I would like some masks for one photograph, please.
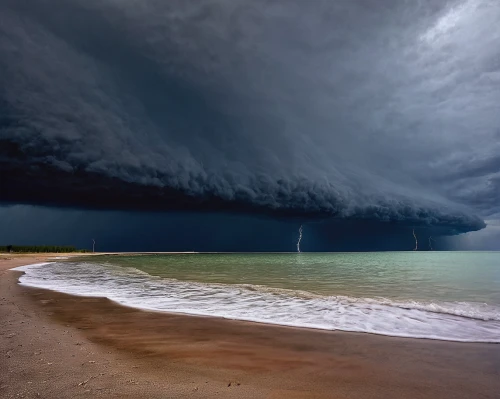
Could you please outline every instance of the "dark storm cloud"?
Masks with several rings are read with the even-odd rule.
[[[54,245],[73,245],[79,248],[92,249],[92,238],[96,239],[96,251],[199,251],[246,252],[263,251],[296,252],[299,225],[296,221],[262,216],[221,213],[195,212],[141,212],[97,210],[63,209],[25,205],[0,206],[0,219],[4,228],[0,228],[0,245]],[[303,226],[301,249],[306,252],[319,251],[339,251],[412,250],[415,244],[411,227],[372,222],[335,219],[327,223],[309,223]],[[452,247],[447,241],[459,240],[468,235],[448,237],[435,237],[439,232],[432,228],[432,234],[435,239],[433,249],[444,250]],[[428,228],[416,228],[421,250],[429,249],[427,240],[431,232]]]
[[[440,226],[451,234],[484,227],[480,218],[498,212],[499,172],[496,157],[499,152],[500,100],[500,4],[496,1],[319,1],[239,1],[27,0],[3,0],[0,6],[0,160],[2,200],[99,208],[198,209],[230,210],[316,218],[369,219],[412,225]]]

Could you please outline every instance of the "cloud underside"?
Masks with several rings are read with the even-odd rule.
[[[298,223],[319,222],[325,226],[340,227],[346,232],[349,227],[346,222],[350,223],[358,229],[368,229],[376,234],[378,223],[427,229],[434,234],[449,235],[482,229],[485,225],[481,219],[469,214],[446,209],[441,206],[419,207],[409,201],[391,202],[360,206],[349,204],[346,198],[334,197],[328,188],[313,187],[311,192],[305,181],[301,187],[297,183],[283,182],[261,188],[256,184],[252,185],[253,192],[244,187],[241,191],[231,189],[230,193],[221,193],[206,191],[202,193],[185,191],[166,186],[161,187],[127,182],[100,174],[82,171],[70,173],[53,168],[42,167],[26,170],[5,169],[1,187],[3,202],[14,203],[39,204],[60,207],[73,207],[91,209],[154,211],[205,211],[256,214],[282,219],[295,219]]]
[[[4,0],[0,6],[0,201],[99,209],[227,211],[309,220],[369,221],[439,229],[444,234],[455,234],[484,228],[483,217],[500,212],[500,117],[496,107],[500,100],[500,69],[498,48],[500,4],[470,0],[448,2],[422,1],[409,4],[388,0],[375,8],[362,1],[315,2],[314,8],[300,1],[207,0],[202,2],[109,0],[65,1]]]

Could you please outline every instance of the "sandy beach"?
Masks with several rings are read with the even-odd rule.
[[[118,305],[104,298],[76,297],[49,291],[23,287],[16,284],[20,273],[8,269],[21,265],[41,262],[55,255],[0,255],[0,350],[0,398],[34,397],[59,398],[95,397],[138,398],[424,398],[497,398],[500,391],[500,344],[477,344],[395,338],[373,335],[291,328],[213,318],[147,312]]]

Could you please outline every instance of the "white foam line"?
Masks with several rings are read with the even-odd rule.
[[[11,269],[9,270],[26,272],[32,269],[40,267],[54,263],[55,262],[44,262],[40,263],[37,263],[19,266]]]
[[[132,268],[124,268],[98,264],[46,262],[19,267],[15,269],[27,273],[20,278],[21,285],[52,290],[78,296],[105,297],[124,306],[151,311],[197,315],[295,327],[367,333],[398,337],[464,342],[500,343],[500,322],[497,318],[492,321],[465,318],[455,314],[435,312],[416,308],[408,309],[371,299],[343,297],[303,298],[295,296],[289,292],[273,293],[229,285],[182,282],[170,279],[158,279]],[[46,270],[41,268],[48,265],[54,265]]]

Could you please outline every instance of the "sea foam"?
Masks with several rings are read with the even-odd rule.
[[[331,330],[372,333],[393,336],[468,342],[489,342],[500,343],[500,306],[469,302],[426,303],[421,301],[397,301],[384,298],[357,298],[346,296],[323,296],[305,292],[250,285],[209,284],[156,277],[136,269],[116,266],[110,264],[49,262],[15,268],[25,273],[19,280],[22,285],[53,290],[74,295],[106,297],[120,304],[142,309],[186,314],[212,316],[280,325]]]

